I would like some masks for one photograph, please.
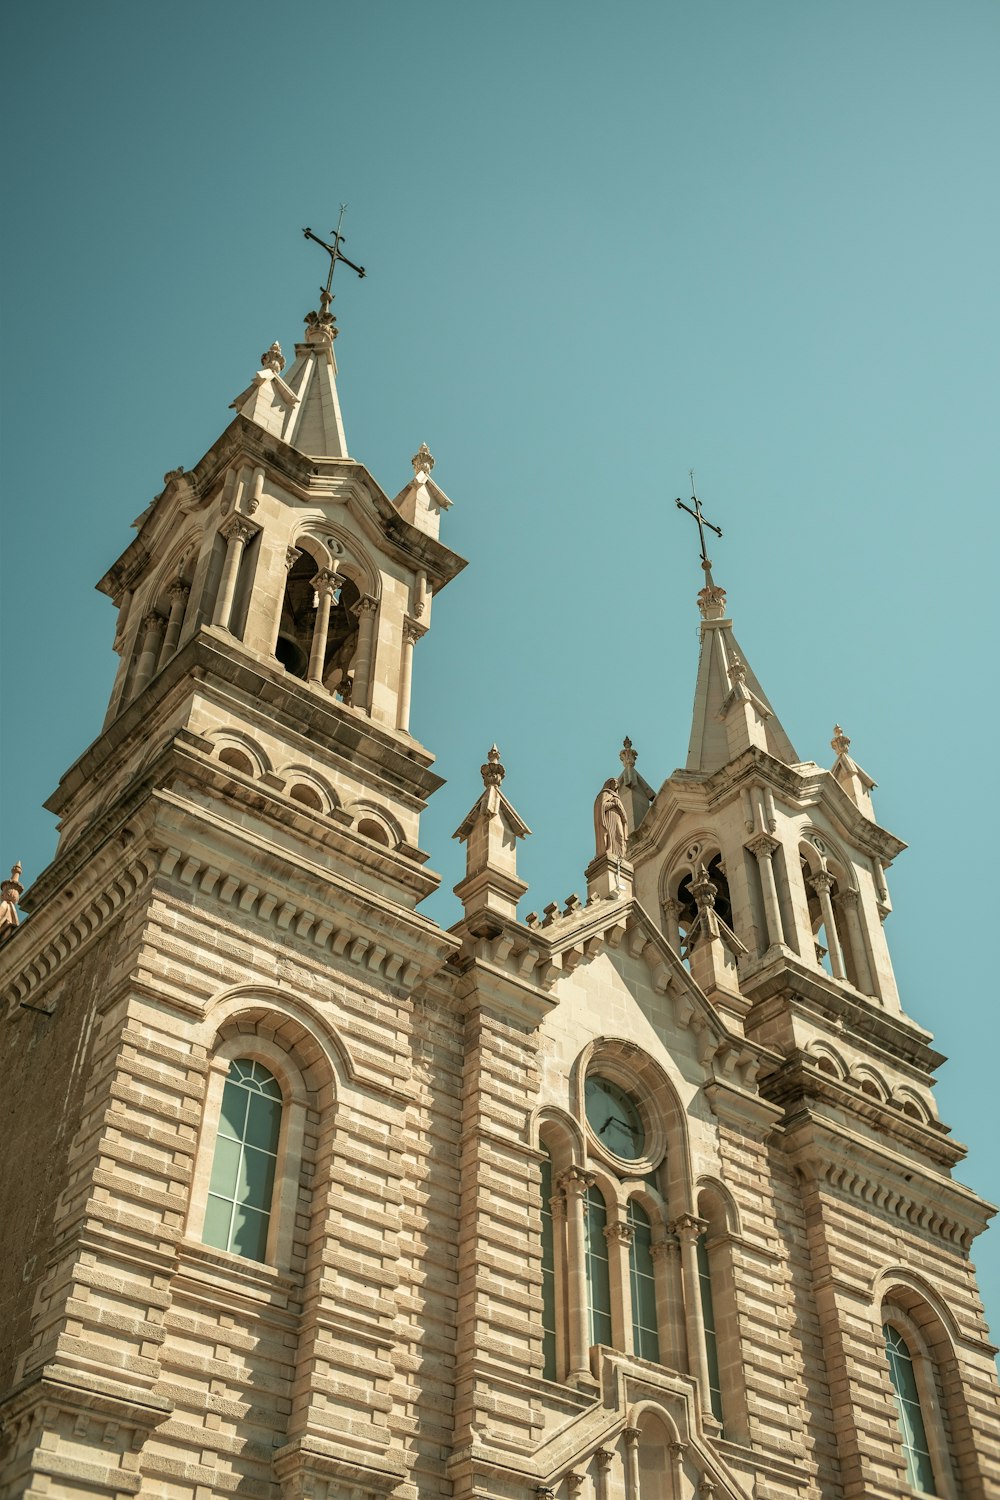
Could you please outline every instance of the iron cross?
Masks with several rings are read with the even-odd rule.
[[[317,236],[307,227],[303,229],[304,236],[321,246],[330,255],[330,266],[326,286],[322,290],[328,303],[331,298],[331,286],[336,263],[340,260],[355,271],[361,279],[366,273],[364,268],[354,263],[343,254],[339,247],[345,242],[340,230],[347,204],[341,204],[337,228],[333,232],[333,244],[328,244]]]
[[[723,535],[722,529],[709,521],[703,515],[701,508],[701,503],[696,493],[694,481],[694,470],[689,471],[692,488],[692,497],[693,509],[677,497],[676,506],[691,515],[696,521],[699,530],[700,546],[700,554],[703,568],[707,570],[711,567],[711,561],[707,554],[705,540],[705,526],[721,539]]]

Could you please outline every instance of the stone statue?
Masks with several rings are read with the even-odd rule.
[[[624,858],[628,833],[627,817],[624,805],[618,793],[616,779],[608,778],[595,801],[594,811],[597,857],[605,857],[619,863]]]

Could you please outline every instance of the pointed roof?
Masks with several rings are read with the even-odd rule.
[[[726,723],[729,714],[738,703],[744,702],[754,709],[758,718],[762,747],[777,759],[787,764],[799,764],[799,758],[735,637],[732,620],[725,616],[726,590],[714,584],[710,569],[706,568],[706,583],[697,597],[703,621],[691,736],[685,770],[709,775],[733,759]]]
[[[310,458],[345,458],[349,457],[336,383],[337,365],[332,345],[338,331],[324,294],[321,311],[307,314],[305,341],[295,345],[295,360],[284,379],[282,373],[286,364],[280,347],[276,342],[262,355],[260,368],[249,387],[231,404],[237,411]]]

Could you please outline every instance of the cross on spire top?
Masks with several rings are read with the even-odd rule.
[[[675,502],[677,507],[683,510],[695,519],[699,533],[701,565],[706,574],[708,583],[712,584],[711,573],[712,564],[706,549],[705,529],[706,527],[721,539],[723,535],[722,529],[704,517],[699,499],[696,492],[693,468],[689,473],[692,491],[692,506],[688,505],[678,497]]]
[[[318,244],[330,257],[329,270],[325,286],[320,288],[320,312],[308,314],[307,321],[311,328],[322,331],[331,339],[336,337],[335,319],[330,312],[330,306],[334,297],[332,290],[332,282],[336,264],[342,262],[357,273],[359,279],[366,276],[365,268],[355,263],[343,254],[341,246],[345,241],[341,228],[347,204],[341,203],[337,228],[332,232],[332,243],[325,242],[308,227],[303,228],[304,237]]]

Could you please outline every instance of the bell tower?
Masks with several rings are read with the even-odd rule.
[[[3,1184],[6,1271],[0,1283],[0,1390],[6,1391],[0,1489],[6,1494],[168,1494],[355,1494],[377,1500],[401,1481],[400,1434],[388,1426],[399,1256],[401,1148],[406,1126],[413,989],[445,963],[458,942],[414,909],[439,884],[420,847],[420,812],[441,781],[409,727],[414,648],[429,630],[437,596],[465,564],[438,539],[448,506],[425,443],[414,454],[412,476],[393,500],[349,450],[340,408],[329,281],[289,366],[272,343],[218,440],[190,469],[175,469],[135,523],[136,536],[98,585],[119,612],[114,646],[121,659],[102,733],[64,776],[47,806],[60,817],[57,855],[22,901],[31,919],[3,944],[3,1059],[10,1076]]]

